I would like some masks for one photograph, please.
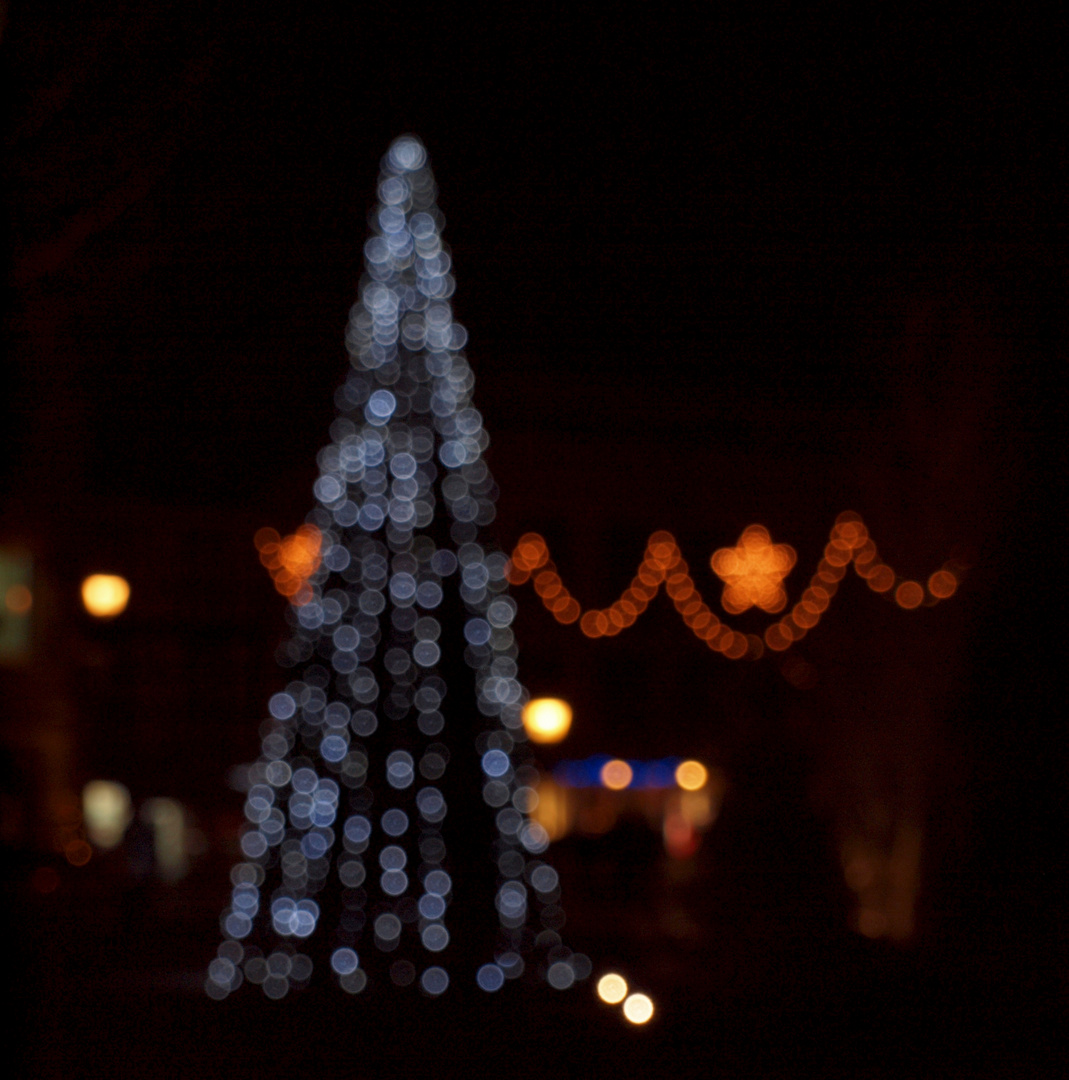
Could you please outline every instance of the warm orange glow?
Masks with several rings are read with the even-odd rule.
[[[126,608],[130,594],[130,586],[124,578],[116,575],[94,574],[84,580],[81,587],[81,594],[84,606],[89,614],[99,618],[110,618],[121,614]]]
[[[697,638],[729,659],[759,659],[766,648],[783,653],[817,626],[828,609],[850,565],[874,593],[890,594],[907,611],[922,605],[925,592],[918,583],[900,580],[892,568],[882,561],[863,521],[850,510],[838,515],[823,553],[809,584],[788,614],[765,629],[763,636],[741,633],[722,623],[703,600],[673,536],[664,530],[651,534],[635,577],[617,600],[605,608],[584,610],[564,585],[550,557],[546,540],[536,533],[526,533],[516,545],[509,563],[508,578],[513,585],[531,581],[545,606],[561,623],[577,623],[581,632],[589,638],[611,637],[632,626],[662,586],[678,613]],[[723,601],[725,609],[738,614],[754,606],[775,614],[788,606],[783,581],[796,560],[794,549],[785,544],[772,544],[767,528],[757,525],[748,526],[735,547],[716,550],[709,563],[725,583]],[[966,568],[961,562],[949,562],[927,580],[930,602],[952,597],[960,582],[956,572]]]
[[[613,759],[606,763],[600,771],[600,779],[603,786],[611,790],[624,790],[630,785],[633,779],[633,770],[627,762],[621,759]]]
[[[31,590],[25,584],[13,584],[5,592],[4,601],[6,609],[16,615],[25,615],[32,609],[33,599]]]
[[[714,822],[719,812],[719,802],[722,797],[724,784],[722,774],[710,775],[710,784],[698,791],[682,791],[672,800],[682,818],[697,829],[705,829]]]
[[[700,838],[696,827],[682,813],[678,812],[666,812],[663,819],[662,832],[666,851],[672,858],[681,859],[691,858],[697,851],[700,845]]]
[[[572,826],[572,809],[569,792],[548,777],[543,776],[539,782],[537,792],[537,802],[529,814],[531,820],[542,826],[545,830],[551,842],[560,839],[568,834]]]
[[[646,995],[637,993],[628,996],[623,1005],[623,1011],[627,1020],[636,1025],[644,1024],[652,1018],[654,1011],[653,1001]]]
[[[579,831],[589,836],[596,836],[603,835],[615,827],[619,816],[619,807],[615,805],[613,799],[603,792],[599,792],[603,797],[589,802],[585,801],[577,807],[576,820],[576,825]]]
[[[877,867],[876,862],[867,852],[859,851],[852,854],[844,864],[844,878],[849,887],[859,893],[869,888],[876,882],[877,874]]]
[[[568,734],[572,721],[572,710],[566,701],[553,698],[538,698],[526,703],[522,713],[522,719],[527,736],[533,741],[539,743],[554,743],[563,740]]]
[[[928,589],[930,594],[937,599],[946,599],[953,595],[957,588],[957,580],[953,573],[946,570],[940,570],[932,574],[928,582]]]
[[[917,582],[908,580],[899,584],[895,592],[895,599],[899,606],[908,610],[916,608],[924,601],[924,590]]]
[[[615,1005],[623,1001],[627,995],[628,987],[626,980],[617,973],[607,973],[599,979],[596,988],[599,998],[605,1003]]]
[[[511,584],[521,584],[528,580],[531,573],[546,564],[548,560],[548,548],[543,538],[538,533],[528,533],[523,536],[517,544],[509,564],[508,577]]]
[[[736,547],[718,549],[710,559],[712,568],[725,584],[722,596],[722,605],[730,614],[740,614],[754,605],[769,613],[779,612],[786,606],[787,598],[782,582],[796,562],[796,552],[787,544],[772,544],[768,530],[759,524],[745,528]]]
[[[899,941],[907,941],[914,935],[916,904],[920,883],[923,848],[923,832],[916,824],[903,820],[897,823],[890,846],[862,836],[847,837],[841,842],[840,851],[845,882],[857,896],[857,908],[854,914],[854,924],[859,933],[869,937],[885,937]]]
[[[294,533],[282,539],[276,530],[266,527],[258,530],[254,536],[254,543],[260,553],[260,560],[271,574],[277,591],[288,598],[294,606],[301,606],[310,601],[312,594],[308,580],[320,566],[321,558],[322,536],[318,528],[310,524],[303,524]]]
[[[687,791],[696,791],[704,787],[708,779],[708,771],[705,766],[695,760],[687,760],[680,763],[675,772],[675,780],[679,787]]]
[[[857,929],[863,935],[870,938],[878,938],[884,935],[888,929],[888,919],[883,911],[872,908],[861,908],[857,914]]]

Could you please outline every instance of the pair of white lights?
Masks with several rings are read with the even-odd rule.
[[[626,1019],[633,1024],[640,1025],[647,1023],[654,1015],[654,1006],[650,996],[640,993],[630,993],[626,980],[619,974],[610,972],[602,976],[598,981],[596,988],[597,994],[603,1002],[613,1005],[622,1003],[622,1010]]]

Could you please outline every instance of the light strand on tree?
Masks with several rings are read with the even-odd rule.
[[[698,591],[672,534],[662,531],[651,534],[641,564],[629,587],[609,607],[584,609],[562,583],[544,539],[537,533],[524,534],[514,548],[508,570],[509,582],[517,586],[530,581],[546,607],[561,624],[577,624],[587,637],[613,636],[634,624],[662,585],[687,626],[712,649],[731,659],[758,659],[767,648],[780,653],[790,648],[820,622],[850,564],[874,592],[892,596],[899,607],[909,610],[932,605],[955,594],[963,567],[950,561],[929,576],[926,588],[918,582],[901,578],[881,558],[858,514],[847,511],[837,517],[821,560],[807,588],[787,616],[771,624],[761,636],[732,629],[713,613]],[[773,614],[786,608],[787,598],[781,583],[795,561],[795,552],[786,545],[772,544],[767,530],[756,524],[745,529],[737,547],[720,549],[711,558],[712,568],[725,583],[722,603],[726,610],[737,615],[753,605]]]
[[[314,511],[292,537],[261,529],[255,538],[262,560],[289,603],[286,616],[294,631],[279,649],[279,661],[297,676],[270,700],[260,758],[249,770],[241,860],[233,869],[231,902],[220,917],[224,938],[205,981],[208,994],[221,999],[248,980],[275,999],[310,981],[316,941],[342,989],[356,994],[372,981],[417,987],[430,998],[445,993],[457,968],[470,967],[471,982],[492,993],[532,968],[559,990],[590,974],[590,960],[562,945],[558,874],[542,858],[550,839],[532,817],[539,773],[524,757],[521,711],[528,695],[518,680],[506,557],[479,543],[479,528],[493,521],[496,487],[482,456],[489,440],[472,400],[474,378],[463,352],[467,334],[452,316],[453,277],[425,149],[409,135],[394,142],[383,161],[359,300],[352,309],[345,337],[353,369],[334,397],[339,411],[318,461]],[[472,964],[473,941],[456,942],[448,911],[476,874],[458,877],[446,795],[478,800],[480,784],[485,813],[494,815],[497,884],[482,900],[486,918],[497,924],[496,945]],[[479,778],[471,792],[448,788],[458,753],[471,753],[474,739]],[[321,928],[327,895],[338,910],[336,926]],[[473,838],[460,834],[464,854]]]

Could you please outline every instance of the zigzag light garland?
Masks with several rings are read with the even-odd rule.
[[[561,624],[576,624],[590,638],[613,636],[634,624],[662,585],[688,627],[712,649],[731,659],[758,659],[767,649],[783,653],[819,624],[850,564],[874,592],[892,595],[899,607],[909,610],[932,605],[955,594],[962,567],[950,561],[928,577],[927,586],[901,577],[879,557],[876,547],[859,515],[848,510],[837,517],[821,560],[806,589],[789,614],[769,626],[762,637],[730,628],[713,613],[698,591],[672,534],[661,530],[651,535],[638,571],[628,588],[608,608],[583,610],[561,581],[544,539],[538,533],[527,533],[517,543],[509,563],[509,582],[516,586],[530,581],[547,608]],[[795,553],[786,545],[772,545],[767,530],[757,525],[746,528],[737,547],[718,550],[711,558],[712,569],[725,581],[723,604],[728,611],[737,614],[754,604],[771,613],[783,610],[788,601],[780,583],[795,562]]]

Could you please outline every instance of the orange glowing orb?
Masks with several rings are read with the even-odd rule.
[[[127,581],[119,575],[95,574],[84,579],[80,589],[84,607],[92,615],[99,618],[109,618],[119,615],[125,610],[130,596],[130,587]]]
[[[695,760],[687,760],[680,763],[675,772],[675,779],[680,788],[689,791],[696,791],[704,787],[708,779],[708,770],[699,762]]]
[[[790,545],[772,543],[767,529],[759,525],[752,525],[745,528],[736,547],[718,549],[711,558],[711,567],[724,583],[722,605],[729,613],[740,614],[754,605],[771,614],[782,611],[788,601],[782,582],[796,562],[796,553]]]
[[[540,743],[552,743],[562,741],[569,732],[572,721],[572,710],[566,701],[553,698],[537,698],[526,704],[522,713],[522,720],[526,733],[532,741]]]
[[[630,786],[633,779],[633,770],[627,762],[621,759],[614,759],[605,763],[600,772],[600,779],[603,786],[611,790],[623,790]]]
[[[261,561],[271,574],[277,591],[286,596],[294,606],[302,606],[310,601],[312,592],[307,580],[318,570],[321,563],[322,545],[322,534],[313,524],[303,524],[293,534],[282,539],[275,529],[268,527],[258,530],[254,537],[254,543],[260,553]]]

